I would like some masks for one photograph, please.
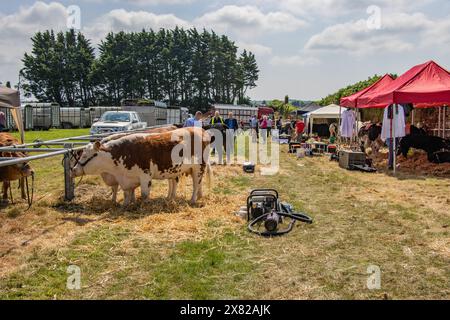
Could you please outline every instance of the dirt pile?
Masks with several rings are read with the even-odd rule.
[[[403,172],[407,173],[425,175],[430,175],[439,176],[450,177],[450,163],[437,164],[429,162],[427,158],[427,154],[423,152],[416,150],[412,155],[408,155],[408,158],[406,159],[401,155],[397,157],[398,169]],[[388,165],[388,155],[387,150],[383,150],[377,156],[372,156],[373,164],[377,169],[382,170],[387,169]]]

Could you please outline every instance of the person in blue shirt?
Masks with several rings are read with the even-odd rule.
[[[202,120],[201,120],[203,115],[202,112],[198,111],[197,111],[194,117],[188,118],[185,123],[184,126],[185,127],[202,127]]]
[[[252,140],[253,143],[256,143],[258,138],[258,121],[255,115],[253,115],[250,121],[251,132]]]
[[[227,129],[231,129],[235,131],[238,130],[238,124],[237,119],[235,119],[232,112],[231,111],[228,115],[228,117],[225,121],[225,125],[229,128]]]

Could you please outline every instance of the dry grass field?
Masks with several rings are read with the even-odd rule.
[[[155,182],[150,203],[137,205],[126,210],[110,203],[110,190],[96,177],[85,177],[76,188],[77,197],[71,204],[63,201],[63,181],[61,157],[32,163],[37,175],[34,206],[28,211],[25,201],[0,209],[0,299],[11,299],[230,299],[450,299],[450,181],[448,173],[437,176],[418,175],[402,171],[395,177],[385,172],[370,174],[343,170],[325,156],[298,160],[282,147],[280,172],[273,176],[243,174],[239,166],[214,166],[214,183],[197,206],[190,206],[188,201],[191,188],[189,179],[179,188],[177,201],[166,202],[167,182]],[[283,200],[292,203],[297,210],[306,212],[315,219],[312,225],[298,224],[291,233],[281,238],[265,239],[246,232],[246,223],[233,214],[245,203],[248,192],[255,187],[271,187],[279,190]],[[68,265],[78,265],[81,269],[81,290],[67,290]],[[367,269],[372,264],[381,268],[381,290],[369,290],[366,285],[368,277]],[[14,190],[16,200],[19,190]]]

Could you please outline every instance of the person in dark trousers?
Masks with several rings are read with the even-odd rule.
[[[267,137],[271,136],[271,132],[273,127],[273,121],[271,117],[270,116],[267,120]]]
[[[226,150],[227,154],[226,153],[227,159],[227,163],[230,163],[231,158],[231,154],[234,154],[234,151],[236,139],[237,130],[239,129],[238,121],[234,117],[232,112],[229,112],[228,117],[225,121],[225,124],[228,128],[226,136],[227,141],[226,142],[227,146]]]
[[[238,123],[237,119],[235,119],[232,112],[231,111],[228,115],[228,117],[225,121],[225,125],[230,129],[234,130],[234,131],[238,130]]]
[[[210,123],[212,126],[216,124],[225,124],[225,122],[223,119],[220,115],[219,111],[216,111],[214,116],[215,117],[211,118]],[[221,164],[222,160],[222,152],[220,148],[219,153],[219,161]],[[212,151],[212,155],[214,156],[216,152],[216,148],[213,148]]]
[[[250,121],[251,134],[252,138],[252,142],[255,143],[257,142],[258,138],[258,121],[255,115],[253,115]]]
[[[280,135],[281,133],[282,135],[282,117],[280,116],[277,121],[276,123],[276,127],[278,130]]]

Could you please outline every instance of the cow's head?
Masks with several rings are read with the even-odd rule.
[[[79,149],[81,150],[76,150],[71,153],[70,158],[70,167],[72,171],[74,168],[78,163],[79,162],[84,151],[84,149]]]
[[[34,175],[34,172],[31,167],[28,163],[20,163],[22,164],[18,164],[11,166],[7,167],[8,173],[7,172],[8,178],[8,180],[16,180]]]
[[[31,176],[35,173],[34,172],[31,167],[28,163],[21,163],[13,165],[12,165],[0,168],[0,180],[5,181],[11,181],[18,180],[22,178]],[[12,156],[19,157],[26,156],[22,154],[18,156],[17,154],[13,154]]]
[[[73,176],[77,177],[86,174],[96,174],[99,169],[100,169],[102,161],[99,158],[99,154],[101,150],[101,144],[98,140],[94,143],[89,143],[83,151],[80,157],[76,160],[76,164],[72,171]]]
[[[28,177],[34,175],[34,172],[30,165],[27,163],[25,163],[21,165],[20,164],[19,168],[21,172],[22,177]]]

